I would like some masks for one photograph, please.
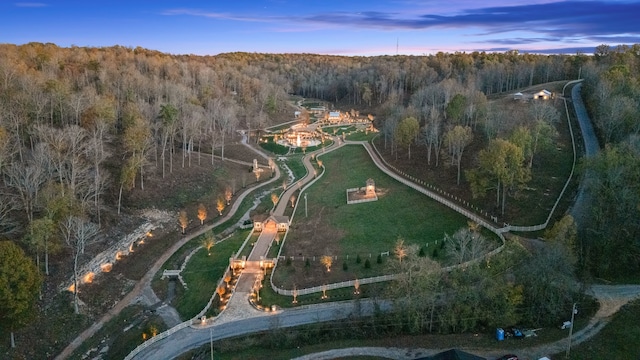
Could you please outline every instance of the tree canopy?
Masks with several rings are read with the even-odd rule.
[[[11,241],[0,241],[0,326],[3,330],[12,332],[17,329],[27,324],[29,320],[33,318],[34,314],[33,308],[36,303],[42,280],[40,274],[32,260],[26,256],[21,248]]]

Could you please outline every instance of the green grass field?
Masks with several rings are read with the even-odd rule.
[[[288,236],[286,247],[294,244],[302,235],[299,229],[307,227],[318,221],[318,227],[335,229],[343,235],[338,238],[327,238],[322,240],[336,244],[339,255],[391,251],[398,237],[404,238],[406,243],[423,245],[444,237],[445,233],[451,234],[461,227],[466,226],[466,218],[392,179],[377,168],[362,146],[347,146],[320,157],[327,169],[321,179],[308,190],[308,208],[309,218],[304,218],[303,214],[296,214],[295,227]],[[363,187],[368,178],[374,179],[377,188],[380,192],[378,201],[351,205],[346,205],[346,188]],[[310,256],[323,254],[308,253],[304,255]],[[322,232],[315,235],[322,238]]]
[[[249,230],[237,231],[233,236],[228,239],[218,243],[211,249],[211,255],[209,256],[206,250],[202,249],[197,251],[191,258],[183,272],[181,274],[188,288],[185,290],[180,283],[176,283],[176,297],[173,302],[173,304],[183,320],[191,318],[198,314],[205,306],[215,291],[217,283],[222,277],[226,269],[229,265],[229,258],[235,254],[245,239]],[[199,244],[201,240],[201,236],[192,240],[189,244],[193,243]],[[169,280],[160,280],[166,282]]]

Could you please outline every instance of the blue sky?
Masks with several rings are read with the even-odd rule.
[[[389,0],[385,1],[369,0],[300,0],[296,1],[280,0],[198,0],[171,1],[167,0],[120,0],[14,1],[0,0],[0,43],[50,42],[62,46],[138,46],[174,54],[212,55],[237,51],[268,53],[307,53],[368,56],[401,54],[416,55],[461,51],[495,51],[518,50],[522,52],[539,52],[592,53],[595,46],[602,44],[614,45],[640,43],[640,0],[629,1],[487,0]]]

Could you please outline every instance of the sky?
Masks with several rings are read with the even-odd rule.
[[[23,44],[31,42],[53,43],[63,47],[76,46],[101,47],[117,45],[146,48],[172,54],[214,55],[229,52],[284,53],[308,53],[351,56],[404,55],[425,55],[440,52],[471,52],[476,51],[499,52],[511,50],[533,53],[592,53],[595,47],[602,44],[615,45],[640,43],[640,0],[592,0],[571,1],[549,0],[338,0],[233,0],[65,0],[21,1],[0,0],[0,43]]]

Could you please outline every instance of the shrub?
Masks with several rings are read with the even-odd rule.
[[[418,254],[419,257],[425,257],[426,255],[426,253],[424,247],[421,247]]]
[[[376,262],[379,264],[382,264],[382,255],[380,254],[378,254]]]
[[[348,270],[348,266],[347,262],[343,262],[343,270],[346,271]]]
[[[359,264],[361,263],[361,258],[359,254],[358,254],[356,258],[356,263]]]
[[[364,264],[364,268],[366,269],[370,269],[371,268],[371,264],[369,259],[366,259]]]

